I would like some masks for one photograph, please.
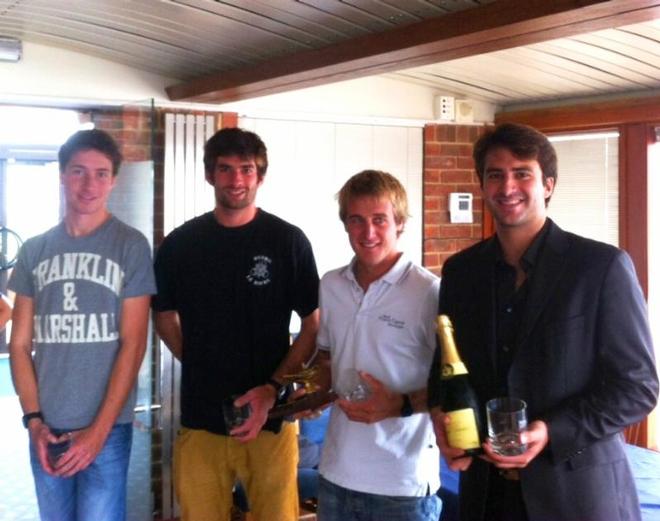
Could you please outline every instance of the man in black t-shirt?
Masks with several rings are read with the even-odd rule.
[[[157,252],[155,267],[159,294],[153,300],[156,330],[182,366],[181,397],[182,428],[174,449],[174,480],[183,520],[229,519],[232,501],[231,490],[237,478],[247,491],[249,507],[258,520],[286,521],[299,519],[296,481],[297,443],[294,425],[266,419],[282,390],[282,375],[299,371],[313,354],[318,326],[318,275],[310,243],[300,229],[256,207],[255,198],[268,168],[266,147],[256,134],[239,129],[222,129],[207,142],[204,156],[206,179],[215,189],[216,209],[185,223],[167,236]],[[249,405],[250,417],[239,427],[226,426],[221,405],[228,400],[239,406]],[[301,332],[290,346],[289,326],[292,310],[302,318]]]

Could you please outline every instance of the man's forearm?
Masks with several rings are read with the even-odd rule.
[[[10,301],[4,295],[0,294],[0,331],[3,330],[7,322],[11,319],[12,311],[12,307]]]
[[[36,375],[32,359],[30,355],[26,355],[23,349],[14,350],[10,346],[11,366],[11,372],[14,386],[24,413],[35,412],[40,410]]]
[[[159,336],[171,352],[175,358],[181,362],[183,350],[183,342],[180,319],[177,311],[172,310],[154,313],[154,325]]]
[[[290,347],[286,356],[280,364],[272,377],[279,380],[284,375],[301,371],[304,365],[308,363],[314,354],[316,345],[316,336],[318,329],[318,317],[319,313],[317,309],[302,320],[300,333]]]
[[[106,435],[114,425],[135,383],[146,349],[149,308],[149,296],[126,299],[123,304],[119,351],[113,367],[105,396],[98,413],[92,425]]]
[[[12,379],[22,407],[24,412],[34,412],[40,410],[37,380],[32,358],[33,299],[17,294],[14,312],[14,317],[9,349]]]

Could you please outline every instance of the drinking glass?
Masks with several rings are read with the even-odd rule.
[[[521,438],[521,433],[526,429],[527,425],[526,403],[521,399],[509,397],[500,397],[488,401],[486,405],[487,413],[488,435],[494,451],[498,454],[505,456],[513,456],[521,454],[526,450],[526,444],[522,443]]]
[[[235,400],[241,395],[233,395],[229,398],[222,401],[222,410],[226,428],[228,432],[244,423],[250,417],[251,409],[249,403],[239,407],[234,404]]]
[[[368,399],[371,394],[371,389],[369,385],[359,374],[358,370],[351,368],[343,371],[339,376],[336,387],[337,394],[342,398],[349,401],[362,401]]]

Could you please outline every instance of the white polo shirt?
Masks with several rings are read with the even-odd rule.
[[[370,285],[366,293],[360,287],[355,278],[353,269],[355,258],[348,266],[328,272],[322,279],[320,287],[320,328],[317,340],[319,349],[330,351],[334,384],[344,368],[353,368],[368,372],[392,390],[405,393],[425,388],[435,346],[435,322],[438,306],[439,278],[402,255],[390,271]],[[389,418],[371,425],[350,421],[339,407],[333,407],[319,469],[324,478],[342,487],[357,491],[390,496],[423,496],[439,489],[439,453],[428,413],[418,413],[406,418]]]

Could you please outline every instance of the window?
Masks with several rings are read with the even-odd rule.
[[[619,242],[619,198],[618,175],[618,132],[588,133],[555,136],[549,137],[558,155],[558,177],[555,191],[548,208],[549,216],[561,227],[568,231],[617,246]]]

